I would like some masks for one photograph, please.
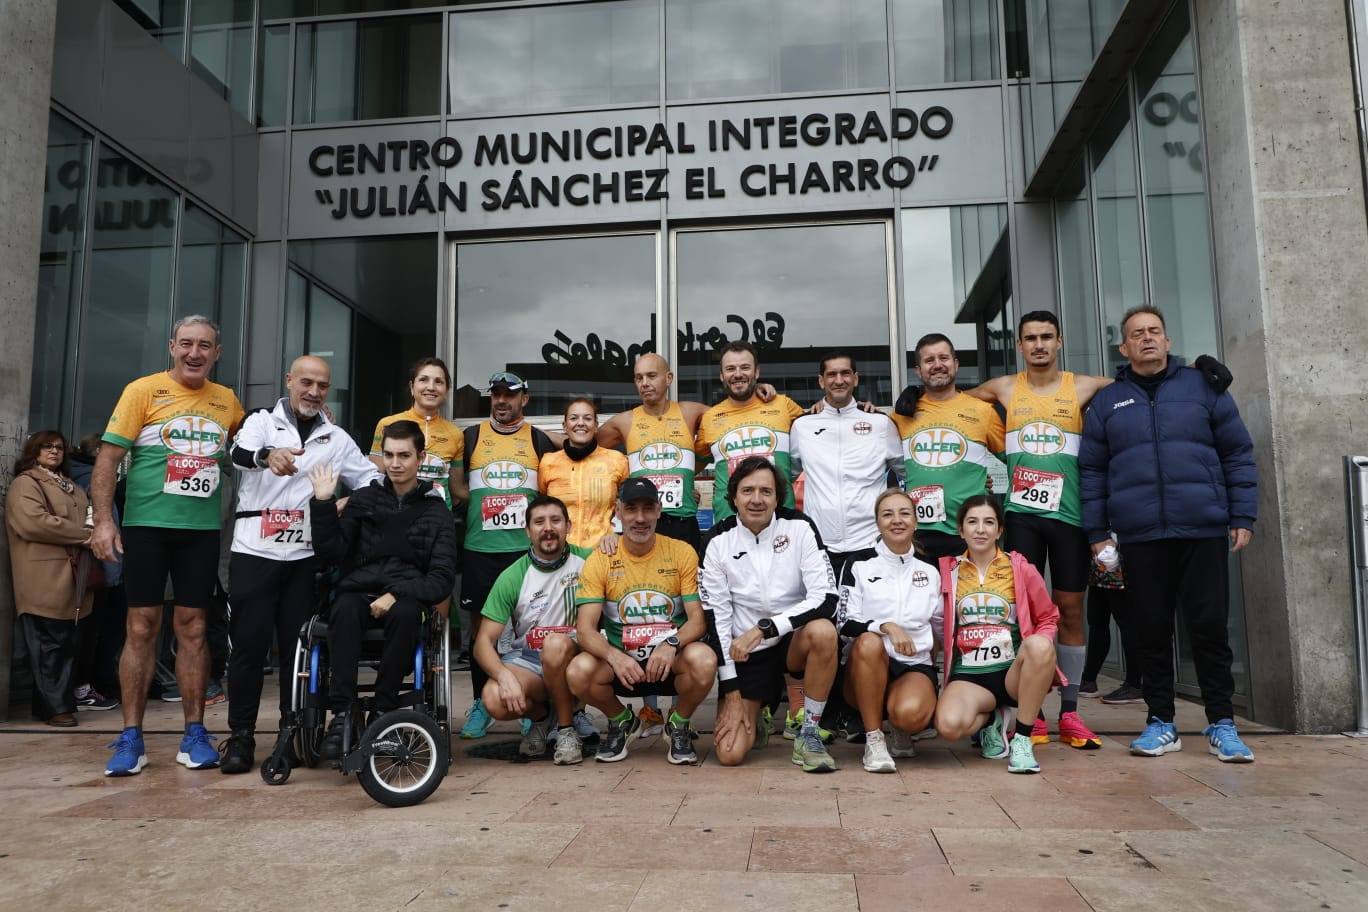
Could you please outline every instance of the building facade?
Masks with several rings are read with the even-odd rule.
[[[218,381],[234,386],[249,409],[275,401],[284,365],[304,351],[332,361],[334,415],[364,443],[376,419],[407,404],[404,365],[435,350],[454,370],[453,418],[475,420],[488,411],[480,392],[493,370],[514,369],[532,382],[531,415],[553,424],[569,395],[593,394],[608,414],[635,404],[630,365],[640,351],[659,351],[675,365],[678,398],[715,401],[717,348],[738,337],[759,347],[763,377],[802,402],[815,400],[818,357],[836,347],[858,358],[865,397],[887,406],[908,379],[915,340],[929,331],[949,334],[958,350],[963,385],[1017,370],[1015,318],[1037,308],[1061,315],[1068,370],[1113,373],[1121,313],[1147,300],[1164,308],[1176,354],[1214,354],[1229,363],[1261,467],[1261,520],[1252,549],[1233,560],[1231,624],[1239,708],[1260,721],[1302,730],[1335,730],[1353,719],[1354,657],[1339,455],[1361,449],[1352,428],[1366,391],[1359,273],[1368,261],[1356,56],[1361,0],[1305,0],[1293,10],[1249,0],[532,0],[447,4],[411,0],[61,0],[57,6],[2,0],[51,31],[35,67],[43,126],[22,141],[35,167],[6,177],[33,203],[11,230],[32,247],[31,284],[6,299],[7,314],[26,328],[14,345],[23,390],[1,418],[12,430],[57,427],[76,437],[100,430],[125,380],[164,366],[167,329],[179,314],[207,312],[225,327]],[[1179,634],[1179,682],[1195,693],[1195,674]]]

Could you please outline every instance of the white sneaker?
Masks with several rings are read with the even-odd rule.
[[[917,736],[912,733],[905,732],[895,727],[891,727],[888,739],[890,755],[895,758],[911,758],[916,756],[915,745]]]
[[[573,726],[560,728],[557,732],[555,749],[553,759],[554,765],[567,765],[578,764],[582,762],[582,742],[580,737]]]
[[[863,766],[866,771],[873,773],[892,773],[896,771],[896,765],[886,746],[884,736],[881,731],[867,732],[863,758]]]

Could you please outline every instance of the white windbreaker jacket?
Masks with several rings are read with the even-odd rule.
[[[862,412],[855,402],[839,410],[824,399],[822,412],[798,417],[790,428],[790,451],[795,477],[800,470],[805,473],[803,511],[814,520],[825,545],[831,552],[844,553],[872,547],[878,535],[873,508],[878,495],[888,487],[889,469],[901,480],[904,467],[899,432],[887,414]]]
[[[944,610],[940,589],[940,577],[937,567],[917,558],[914,554],[896,555],[880,540],[873,548],[852,559],[846,566],[843,575],[838,615],[840,632],[843,637],[855,638],[866,631],[881,635],[887,656],[908,664],[931,664],[936,637],[940,635]],[[881,626],[889,621],[901,627],[911,639],[917,651],[911,656],[895,652],[889,636],[881,631]]]

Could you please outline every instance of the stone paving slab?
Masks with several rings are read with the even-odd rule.
[[[983,912],[995,909],[1010,909],[1014,912],[1089,912],[1090,907],[1068,879],[1060,877],[974,877],[956,876],[942,872],[919,872],[911,875],[897,876],[858,874],[856,878],[860,912]]]

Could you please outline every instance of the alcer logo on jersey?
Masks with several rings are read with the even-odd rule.
[[[643,448],[640,454],[640,460],[643,468],[660,471],[671,469],[680,465],[683,460],[681,449],[673,444],[669,443],[653,443]]]
[[[978,592],[969,594],[958,601],[958,612],[961,624],[986,623],[999,623],[1013,618],[1010,604],[999,595],[987,592]]]
[[[618,601],[619,616],[624,623],[640,623],[671,620],[674,610],[674,603],[671,597],[657,590],[641,589],[627,594]]]
[[[967,455],[968,442],[963,435],[951,428],[935,427],[918,431],[911,439],[911,457],[919,466],[936,468],[947,467],[959,462]]]
[[[181,416],[171,419],[162,426],[160,436],[163,444],[167,449],[180,454],[202,456],[215,456],[222,450],[226,434],[222,426],[210,419],[198,416]]]
[[[522,487],[527,478],[527,469],[515,462],[505,461],[495,461],[484,467],[482,474],[487,487],[502,490],[509,490]]]
[[[1064,451],[1066,440],[1065,434],[1059,427],[1047,422],[1033,422],[1023,426],[1019,432],[1019,443],[1022,451],[1029,454],[1043,456],[1052,455]]]
[[[729,431],[721,438],[719,445],[723,456],[732,460],[754,455],[770,456],[776,448],[777,442],[775,431],[762,426],[742,426]]]

